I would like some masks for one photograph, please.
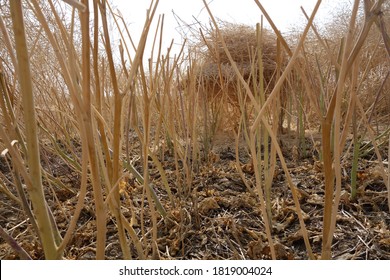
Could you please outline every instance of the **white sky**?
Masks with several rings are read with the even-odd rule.
[[[177,44],[181,44],[181,37],[179,32],[181,29],[174,17],[172,11],[180,17],[185,22],[190,24],[194,22],[194,17],[201,22],[207,24],[209,21],[209,16],[203,4],[203,0],[160,0],[157,12],[154,22],[157,22],[159,14],[165,14],[164,27],[164,48],[166,48],[173,38]],[[286,32],[295,25],[301,25],[305,21],[300,7],[302,6],[310,17],[317,0],[259,0],[281,32]],[[207,0],[214,17],[233,23],[241,23],[254,26],[261,18],[261,11],[253,0]],[[150,4],[150,0],[113,0],[114,6],[120,10],[129,26],[128,27],[134,40],[138,42],[146,16],[146,10]],[[317,22],[323,18],[327,17],[331,11],[336,6],[349,1],[350,0],[323,0],[317,18]],[[155,28],[150,30],[154,32]],[[153,38],[152,34],[149,38]]]

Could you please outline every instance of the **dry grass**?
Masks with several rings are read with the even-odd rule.
[[[185,45],[177,55],[161,50],[164,18],[155,14],[158,1],[151,1],[141,38],[136,46],[120,14],[114,14],[106,1],[72,1],[22,2],[14,0],[10,6],[1,5],[0,38],[1,67],[0,72],[0,200],[1,204],[0,235],[5,242],[0,247],[3,258],[35,259],[110,258],[138,259],[235,258],[294,258],[327,259],[346,254],[332,251],[333,237],[339,238],[340,205],[354,213],[366,208],[368,196],[376,212],[384,216],[371,227],[367,217],[361,222],[349,219],[351,232],[356,222],[374,237],[371,241],[377,249],[390,240],[385,225],[390,219],[389,162],[389,81],[388,75],[390,50],[388,13],[389,5],[383,1],[355,1],[353,8],[345,14],[348,24],[321,32],[313,24],[317,9],[307,16],[308,24],[295,38],[283,38],[258,0],[254,0],[273,30],[266,30],[260,22],[255,28],[216,20],[205,3],[210,16],[209,27],[201,26],[194,44]],[[122,30],[120,46],[113,45],[109,21],[118,30]],[[147,38],[152,38],[154,54],[149,58],[144,52]],[[386,258],[390,252],[384,249],[376,258]],[[202,251],[211,246],[218,248],[217,252]],[[156,29],[151,30],[153,20],[158,22]],[[305,188],[312,180],[316,181],[315,186]],[[358,244],[349,250],[357,253]],[[359,188],[357,182],[369,181]],[[118,48],[120,60],[114,58]]]
[[[237,75],[232,67],[228,56],[221,40],[221,35],[227,50],[237,66],[241,75],[247,81],[253,86],[253,79],[257,79],[258,84],[261,77],[253,77],[254,73],[262,72],[262,78],[266,87],[271,88],[275,80],[275,74],[277,70],[277,38],[271,31],[263,28],[259,29],[249,26],[219,21],[218,24],[218,31],[212,24],[210,28],[205,27],[198,32],[195,36],[196,43],[190,46],[192,52],[196,53],[200,64],[197,75],[200,85],[201,83],[203,94],[207,95],[208,100],[212,100],[220,98],[227,95],[228,102],[237,103],[239,98],[237,95]],[[258,60],[261,55],[261,66],[259,65]]]

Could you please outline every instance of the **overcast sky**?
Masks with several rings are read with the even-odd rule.
[[[177,15],[185,22],[189,24],[193,23],[195,18],[203,23],[209,23],[209,16],[205,8],[202,0],[160,0],[157,15],[161,14],[165,14],[164,29],[165,49],[173,38],[177,44],[181,44],[181,34],[183,34],[183,29],[178,23],[173,13]],[[260,0],[280,31],[286,32],[296,25],[302,25],[305,20],[302,14],[300,7],[302,6],[310,16],[317,1],[318,0]],[[254,0],[208,0],[209,6],[214,16],[222,20],[234,23],[241,23],[254,26],[261,18],[261,12]],[[129,26],[130,31],[134,40],[138,42],[145,19],[146,11],[150,4],[149,0],[116,0],[111,2],[120,10]],[[349,1],[347,0],[323,0],[317,18],[317,22],[324,18],[329,17],[330,12],[336,8],[336,6]],[[188,30],[184,27],[184,31]],[[157,22],[157,17],[154,21]]]

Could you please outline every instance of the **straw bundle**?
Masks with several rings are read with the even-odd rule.
[[[253,82],[253,75],[259,76],[258,49],[260,44],[262,52],[261,54],[263,65],[263,73],[264,81],[266,86],[271,82],[276,69],[276,59],[277,53],[276,40],[276,36],[267,30],[262,30],[261,35],[258,36],[255,28],[246,25],[221,22],[219,29],[223,37],[229,52],[237,66],[241,74],[250,84]],[[228,94],[230,100],[234,100],[237,83],[237,77],[226,53],[217,31],[212,27],[205,30],[199,34],[199,42],[197,46],[198,50],[202,58],[201,66],[198,72],[198,78],[207,94],[214,97],[224,93]]]

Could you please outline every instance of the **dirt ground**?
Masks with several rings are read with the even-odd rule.
[[[176,169],[172,155],[166,153],[162,162],[174,197],[181,197],[180,201],[175,200],[173,205],[161,183],[161,177],[150,161],[151,179],[157,194],[168,213],[168,219],[158,218],[158,254],[160,259],[270,259],[271,255],[266,235],[258,198],[248,190],[238,171],[234,147],[234,140],[231,136],[222,134],[215,139],[213,151],[208,162],[201,166],[192,180],[192,189],[181,194],[181,188],[176,185],[175,173]],[[343,188],[332,248],[333,259],[390,259],[390,212],[387,205],[387,191],[378,171],[378,164],[373,153],[369,153],[360,162],[358,184],[358,197],[356,201],[350,201],[350,188],[351,158],[342,158],[343,178]],[[321,163],[312,141],[308,137],[306,155],[296,147],[290,135],[287,140],[281,138],[281,144],[294,183],[299,191],[300,203],[313,252],[319,259],[321,251],[323,205],[324,197],[324,181]],[[308,257],[292,197],[283,170],[278,162],[272,186],[272,233],[278,259],[307,259]],[[64,234],[77,201],[77,187],[81,178],[57,159],[52,157],[48,153],[43,155],[43,166],[50,169],[69,189],[47,188],[47,196],[61,233]],[[0,224],[35,260],[44,258],[42,249],[32,231],[32,227],[18,205],[7,197],[4,193],[0,193]],[[139,237],[144,233],[144,238],[140,240],[151,250],[147,242],[151,239],[150,215],[143,187],[134,180],[128,180],[122,190],[122,211],[132,224]],[[74,237],[65,252],[65,259],[94,259],[96,236],[92,195],[88,195]],[[108,224],[106,255],[108,259],[121,259],[122,255],[116,231],[115,218],[109,218]],[[247,183],[251,188],[256,185],[249,155],[243,146],[239,154],[239,161]],[[8,244],[1,240],[0,251],[0,259],[18,259]],[[0,163],[0,171],[10,180],[12,175],[3,159]],[[140,159],[134,158],[134,166],[140,169]],[[133,258],[137,258],[135,247],[131,244]],[[384,147],[382,151],[385,158],[387,151]]]

